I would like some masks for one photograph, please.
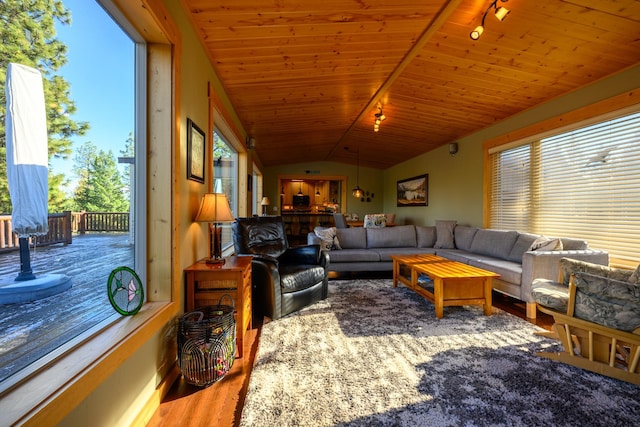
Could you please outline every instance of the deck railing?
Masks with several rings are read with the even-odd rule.
[[[129,214],[117,212],[106,213],[102,212],[68,212],[54,213],[48,215],[48,234],[43,236],[36,237],[36,245],[43,246],[60,243],[67,244],[72,243],[72,233],[78,233],[83,234],[87,232],[129,232]],[[0,215],[0,252],[15,250],[19,250],[19,238],[13,233],[11,215]]]

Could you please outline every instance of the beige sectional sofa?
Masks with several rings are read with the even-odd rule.
[[[436,226],[420,226],[408,225],[378,228],[355,228],[319,230],[308,235],[308,244],[323,244],[330,258],[329,271],[342,272],[392,271],[391,254],[417,254],[430,253],[498,273],[501,277],[493,281],[494,289],[525,302],[527,306],[527,317],[536,318],[536,306],[531,294],[531,283],[538,278],[557,280],[559,260],[564,257],[605,265],[609,263],[608,252],[590,248],[585,240],[563,237],[549,240],[542,236],[518,231],[485,229],[457,224],[453,221],[438,221]],[[540,249],[531,250],[533,245]]]

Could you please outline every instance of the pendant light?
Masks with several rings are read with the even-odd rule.
[[[357,155],[357,159],[356,180],[356,186],[352,191],[352,195],[356,198],[360,199],[364,196],[364,192],[359,186],[359,150],[358,148]]]
[[[297,192],[297,196],[303,196],[302,187],[302,180],[300,183],[300,188],[298,194]]]

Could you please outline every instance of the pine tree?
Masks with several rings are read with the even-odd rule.
[[[127,212],[129,208],[129,202],[125,194],[125,185],[123,177],[117,167],[117,160],[111,151],[107,152],[100,150],[91,142],[87,142],[79,149],[75,159],[74,170],[79,179],[74,198],[74,209],[90,212]]]
[[[71,119],[76,110],[75,104],[70,97],[70,85],[60,76],[55,74],[58,69],[66,63],[67,46],[56,38],[55,20],[67,26],[71,23],[71,15],[60,0],[1,0],[0,5],[0,213],[11,213],[11,207],[6,174],[6,141],[5,132],[6,100],[5,87],[7,66],[11,62],[19,63],[39,69],[43,76],[48,132],[48,157],[67,158],[71,155],[72,137],[86,133],[89,124],[82,122],[77,122]],[[60,188],[65,180],[64,176],[49,173],[49,195],[50,209],[62,207],[64,196]]]

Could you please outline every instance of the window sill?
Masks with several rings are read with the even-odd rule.
[[[177,314],[178,304],[165,302],[146,303],[137,315],[118,318],[105,328],[86,338],[70,350],[45,364],[35,372],[7,390],[0,394],[0,412],[3,424],[11,425],[18,424],[48,425],[57,424],[99,385],[120,366],[121,362],[133,354],[148,340],[161,329]]]

